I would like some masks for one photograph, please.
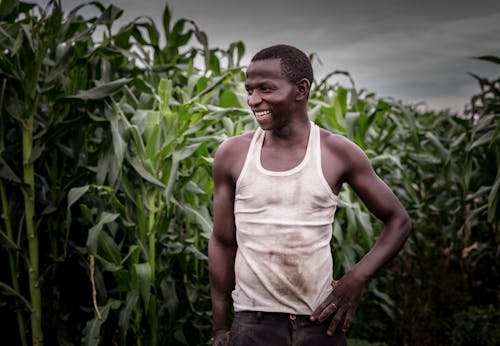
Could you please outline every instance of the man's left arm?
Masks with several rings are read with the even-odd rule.
[[[347,273],[334,284],[333,291],[323,303],[313,312],[311,319],[322,321],[333,314],[333,318],[327,333],[332,334],[339,323],[343,320],[343,332],[347,331],[362,294],[363,289],[371,277],[397,254],[404,244],[409,234],[411,226],[411,221],[405,209],[391,190],[375,173],[367,156],[353,143],[347,141],[342,149],[342,158],[346,165],[343,181],[349,184],[371,212],[384,223],[384,227],[373,248]]]

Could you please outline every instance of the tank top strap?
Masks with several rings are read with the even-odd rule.
[[[253,161],[257,154],[258,154],[259,148],[262,144],[263,139],[264,135],[264,132],[259,126],[254,133],[246,155],[245,161],[239,176],[236,182],[236,187],[237,187],[248,169],[249,164]]]
[[[311,158],[313,167],[318,170],[318,173],[322,173],[321,164],[321,151],[320,134],[320,130],[319,126],[311,122],[311,134],[309,134],[313,137],[311,138],[312,152]]]

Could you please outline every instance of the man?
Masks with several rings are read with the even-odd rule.
[[[279,45],[264,49],[254,56],[246,72],[247,101],[259,125],[256,131],[228,139],[218,148],[213,165],[214,189],[214,227],[208,248],[215,345],[345,345],[345,335],[364,288],[370,278],[400,250],[409,234],[411,222],[406,211],[391,190],[379,179],[366,156],[355,144],[343,137],[320,129],[308,119],[307,102],[313,77],[310,61],[302,51],[288,45]],[[344,276],[337,281],[333,281],[331,248],[332,224],[340,190],[343,183],[349,184],[373,214],[384,222],[384,229],[372,250]],[[231,323],[231,306],[235,311],[235,320]]]

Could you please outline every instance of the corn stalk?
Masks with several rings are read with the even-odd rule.
[[[206,247],[211,230],[211,164],[217,145],[226,138],[256,128],[245,104],[246,97],[240,63],[244,48],[242,42],[234,43],[227,50],[209,47],[207,36],[190,19],[173,20],[166,6],[162,20],[166,44],[160,44],[160,34],[152,20],[144,16],[119,28],[112,26],[123,11],[112,5],[106,7],[96,1],[88,4],[99,12],[98,17],[82,18],[79,6],[63,17],[58,0],[37,16],[30,5],[14,0],[0,2],[0,78],[2,85],[0,132],[0,189],[3,223],[0,232],[0,246],[8,253],[10,278],[0,278],[2,302],[7,315],[16,309],[21,344],[27,344],[24,325],[31,325],[34,345],[42,341],[38,324],[41,313],[33,314],[31,324],[25,311],[36,311],[31,304],[38,305],[39,271],[44,277],[43,334],[44,343],[145,345],[210,343],[211,332]],[[499,175],[498,82],[479,78],[481,93],[473,98],[470,114],[426,111],[355,90],[330,83],[328,78],[347,73],[336,71],[315,86],[310,95],[310,117],[321,126],[350,138],[366,152],[377,172],[404,202],[414,220],[414,233],[401,257],[370,283],[349,334],[359,339],[385,340],[387,324],[394,330],[390,343],[446,343],[446,339],[463,340],[460,328],[476,316],[457,316],[457,308],[468,313],[467,304],[479,301],[474,295],[480,293],[482,302],[495,304],[498,300],[492,296],[498,265],[495,249],[498,242]],[[332,240],[335,275],[342,275],[372,246],[381,228],[351,190],[342,189]],[[496,318],[492,310],[479,307],[469,313],[488,318],[485,327]],[[98,25],[104,27],[100,42],[93,33]],[[453,332],[442,320],[458,321]],[[33,287],[30,300],[23,297]],[[205,62],[200,69],[195,60]]]

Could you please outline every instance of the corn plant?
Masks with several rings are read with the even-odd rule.
[[[187,303],[191,316],[181,316],[202,321],[198,337],[193,329],[187,331],[190,337],[198,340],[209,331],[209,308],[206,266],[206,241],[210,235],[212,226],[210,214],[211,162],[216,146],[235,131],[231,117],[240,116],[239,123],[242,128],[251,121],[248,112],[240,109],[214,106],[221,93],[222,86],[241,71],[229,70],[226,74],[211,82],[204,76],[190,75],[189,79],[194,82],[184,87],[174,87],[171,80],[161,79],[157,93],[148,96],[155,101],[152,108],[146,95],[142,95],[132,107],[123,99],[113,103],[108,118],[112,132],[110,151],[98,169],[104,179],[98,184],[113,183],[114,188],[99,185],[78,187],[71,190],[69,197],[72,205],[87,192],[109,193],[109,201],[102,210],[93,210],[85,203],[80,205],[90,224],[95,224],[88,235],[87,244],[91,256],[95,257],[98,264],[96,271],[110,272],[116,279],[118,291],[127,298],[118,305],[118,299],[103,301],[105,312],[112,306],[119,308],[120,322],[120,337],[123,343],[127,343],[127,334],[139,343],[155,344],[173,342],[169,339],[174,335],[178,342],[187,342],[185,326],[177,320],[179,313],[177,305]],[[89,328],[101,321],[97,315],[89,324],[88,332],[97,330]],[[157,330],[159,322],[168,328],[162,334]],[[118,166],[119,176],[114,176],[111,168]],[[144,325],[150,326],[150,331],[143,336]],[[95,339],[99,335],[87,335],[85,340]],[[104,281],[96,287],[106,287]],[[98,292],[98,296],[106,296],[105,292]],[[194,321],[187,325],[192,329]],[[184,298],[180,303],[179,294]],[[176,260],[181,255],[184,260]]]
[[[124,11],[112,5],[106,7],[97,2],[78,6],[65,16],[58,1],[51,1],[46,9],[15,0],[0,2],[0,194],[2,217],[0,228],[1,263],[9,263],[0,268],[1,314],[10,316],[5,329],[17,344],[110,344],[155,345],[210,344],[211,334],[206,248],[211,228],[211,164],[215,150],[224,139],[257,127],[246,106],[241,60],[245,44],[236,41],[226,49],[210,47],[207,35],[190,19],[173,19],[167,5],[159,28],[149,17],[140,17],[118,29],[114,23]],[[467,344],[494,336],[497,271],[499,162],[498,81],[475,76],[481,89],[463,115],[430,111],[357,90],[349,73],[337,70],[316,84],[311,92],[309,114],[316,124],[350,138],[366,152],[377,172],[397,194],[413,218],[414,231],[402,254],[371,281],[348,337],[399,344],[447,343],[448,338]],[[350,189],[341,190],[332,240],[335,276],[341,276],[374,244],[382,225],[372,217]],[[473,323],[492,326],[475,340],[458,329]],[[96,8],[99,15],[86,19],[79,14],[84,5]],[[339,75],[349,79],[352,87],[342,87],[329,80]],[[480,57],[497,63],[498,57]]]
[[[31,336],[33,344],[41,344],[43,339],[42,329],[49,330],[48,343],[69,338],[72,328],[60,328],[67,314],[79,319],[86,315],[75,305],[62,305],[76,289],[63,278],[71,266],[83,264],[93,274],[89,277],[99,276],[85,259],[88,253],[78,241],[82,229],[70,221],[70,212],[59,212],[70,189],[94,181],[96,186],[107,180],[113,186],[99,188],[102,195],[114,190],[121,166],[109,159],[107,135],[117,139],[117,120],[110,116],[118,109],[112,95],[118,98],[125,85],[130,84],[125,94],[133,98],[139,95],[130,90],[152,90],[149,83],[133,77],[149,73],[136,67],[136,61],[147,62],[147,56],[123,50],[143,39],[137,28],[145,26],[141,21],[112,35],[112,24],[123,12],[112,5],[107,8],[98,3],[92,3],[101,13],[98,17],[85,19],[78,14],[81,5],[64,17],[59,2],[52,1],[45,10],[17,1],[2,2],[1,13],[2,24],[0,41],[5,55],[1,55],[1,145],[2,173],[1,186],[3,224],[1,230],[10,264],[11,283],[2,281],[2,291],[14,296],[21,343],[26,344],[25,325],[31,325]],[[169,57],[174,60],[174,68],[178,61],[192,61],[192,53],[175,55],[169,47]],[[94,42],[93,34],[100,25],[105,28],[102,41],[98,43]],[[41,293],[46,297],[48,313],[42,322]],[[95,232],[115,216],[110,212],[91,233]],[[175,40],[180,35],[186,35],[176,23],[171,36]],[[77,189],[70,197],[70,206],[82,191]],[[150,26],[149,39],[154,46],[154,28]],[[150,223],[147,232],[151,242],[155,240]],[[46,281],[56,283],[55,289],[45,287]],[[26,323],[24,310],[31,314],[30,323]],[[25,197],[22,203],[17,197],[17,192],[23,192]],[[94,243],[89,241],[89,251],[94,254]],[[138,266],[137,276],[143,273],[144,266]],[[58,298],[62,298],[61,304],[50,304]],[[38,247],[41,243],[46,251],[40,253]],[[30,296],[26,298],[25,287],[29,287]],[[77,281],[86,278],[76,275]],[[87,305],[82,298],[79,304]],[[118,141],[113,148],[120,148]],[[208,84],[206,76],[203,81]]]
[[[473,76],[479,81],[482,92],[472,98],[470,109],[462,116],[445,112],[421,111],[418,106],[404,105],[398,102],[381,100],[354,88],[354,82],[350,89],[322,81],[313,89],[310,113],[317,124],[349,137],[366,152],[378,174],[386,181],[407,208],[414,221],[414,232],[402,255],[385,271],[372,280],[357,314],[352,330],[358,335],[374,340],[380,325],[372,323],[374,311],[383,311],[384,323],[394,323],[396,316],[407,319],[400,335],[406,335],[405,339],[392,338],[392,342],[419,343],[445,340],[446,336],[438,331],[447,328],[440,316],[453,313],[453,308],[443,303],[448,310],[439,311],[437,306],[430,307],[431,312],[415,311],[415,298],[423,306],[428,302],[437,302],[450,297],[441,295],[433,284],[439,282],[440,270],[453,274],[445,283],[453,293],[461,296],[457,300],[467,301],[458,292],[467,288],[476,272],[490,272],[485,276],[493,278],[484,281],[482,291],[486,292],[494,287],[496,259],[491,245],[498,241],[494,231],[498,226],[498,138],[495,134],[499,127],[497,103],[498,97],[498,81]],[[334,259],[336,275],[340,275],[351,267],[372,246],[382,225],[367,214],[366,210],[349,189],[340,192],[339,208],[334,226]],[[411,284],[408,293],[422,292],[417,297],[405,295],[391,287],[395,281]],[[434,248],[443,249],[446,254],[457,254],[443,261],[436,261]],[[441,328],[425,332],[425,325],[420,328],[420,321],[432,321]],[[430,275],[434,281],[422,282],[420,278]],[[486,301],[494,301],[498,298],[492,293]],[[403,307],[397,308],[397,300],[404,300]],[[430,267],[419,268],[427,259]],[[339,70],[331,75],[347,73]],[[381,329],[380,334],[385,335],[388,330]],[[418,280],[411,277],[419,272]]]

